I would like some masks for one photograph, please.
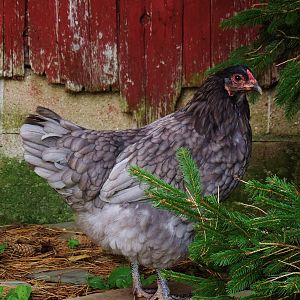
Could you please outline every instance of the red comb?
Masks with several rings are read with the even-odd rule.
[[[248,68],[247,70],[247,74],[249,78],[250,81],[256,81],[255,77],[253,75],[249,70]]]

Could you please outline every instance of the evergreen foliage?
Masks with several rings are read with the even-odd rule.
[[[233,299],[235,294],[242,291],[250,290],[243,299],[296,299],[300,294],[300,189],[296,184],[290,183],[275,176],[267,178],[264,182],[253,180],[243,183],[253,204],[242,204],[247,208],[244,212],[225,207],[215,196],[202,197],[200,177],[198,170],[187,149],[182,148],[177,151],[180,168],[184,178],[185,190],[182,191],[162,181],[152,174],[135,166],[131,167],[130,172],[140,181],[150,186],[145,193],[154,203],[157,207],[171,210],[179,216],[189,219],[195,225],[195,238],[190,247],[190,257],[194,262],[205,266],[211,276],[205,278],[178,273],[171,271],[164,271],[165,276],[180,281],[191,283],[196,287],[194,299]]]
[[[224,29],[245,27],[256,27],[259,32],[258,36],[254,42],[247,46],[242,46],[233,51],[225,62],[217,65],[209,70],[209,74],[214,72],[222,68],[235,64],[246,64],[259,76],[275,64],[278,68],[280,75],[276,91],[276,103],[285,109],[286,119],[291,120],[300,108],[300,8],[300,0],[270,0],[256,5],[254,7],[240,12],[230,18],[223,21],[221,25]]]

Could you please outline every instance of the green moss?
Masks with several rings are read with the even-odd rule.
[[[38,224],[47,223],[58,223],[72,220],[72,213],[70,209],[56,191],[50,188],[48,184],[41,178],[36,175],[28,166],[25,162],[5,157],[0,157],[0,225],[19,223],[34,223]]]
[[[122,112],[127,112],[125,113],[129,112],[129,108],[127,100],[121,93],[120,96],[120,107]]]
[[[139,127],[141,127],[145,125],[146,123],[146,118],[145,120],[146,113],[146,109],[144,103],[145,102],[140,102],[142,103],[139,107],[138,109],[133,112],[134,118],[136,120],[138,128]]]
[[[186,81],[185,86],[192,87],[198,87],[203,83],[207,76],[205,76],[207,75],[203,72],[199,73],[195,73],[190,76]]]
[[[23,123],[26,117],[26,115],[23,111],[23,114],[18,108],[14,107],[8,111],[5,111],[5,112],[2,117],[3,117],[3,128],[5,132],[9,132],[16,129],[16,128],[20,128],[20,127]]]

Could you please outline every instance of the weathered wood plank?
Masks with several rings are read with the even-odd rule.
[[[91,78],[90,89],[95,90],[107,90],[111,88],[116,89],[118,88],[118,68],[117,45],[117,5],[116,1],[106,0],[90,0],[89,12],[90,18],[89,17],[90,35],[90,43],[89,45],[91,53]]]
[[[210,36],[210,0],[184,0],[183,21],[183,73],[183,85],[191,87],[199,86],[202,82],[204,78],[204,72],[210,67],[211,59],[211,53],[210,49],[211,45]]]
[[[3,75],[3,68],[4,50],[4,46],[3,41],[4,43],[4,35],[3,37],[4,30],[4,1],[2,0],[0,0],[0,77],[4,76]]]
[[[58,21],[59,27],[57,32],[58,38],[60,61],[60,72],[61,82],[65,83],[67,89],[74,91],[79,91],[83,89],[89,90],[91,87],[91,64],[89,42],[89,5],[88,1],[80,0],[60,0],[59,5]]]
[[[237,30],[232,29],[228,30],[223,30],[220,26],[220,21],[234,14],[233,13],[237,10],[239,0],[227,1],[229,0],[212,0],[211,3],[211,49],[212,65],[219,63],[227,58],[230,52],[238,46],[238,35]]]
[[[120,91],[124,106],[124,111],[130,111],[138,115],[136,117],[140,123],[144,123],[145,113],[145,29],[144,27],[148,21],[149,17],[146,13],[145,0],[124,0],[119,2],[119,69]]]
[[[258,28],[257,28],[243,27],[245,28],[241,28],[237,29],[238,33],[239,46],[246,45],[253,41],[258,33]],[[237,11],[240,11],[253,7],[254,4],[260,2],[257,0],[240,0],[237,4]]]
[[[4,22],[3,31],[3,44],[4,48],[3,53],[3,77],[19,77],[24,75],[24,41],[23,34],[25,27],[25,0],[4,0],[3,5],[3,24]]]
[[[60,83],[60,66],[56,31],[58,23],[57,17],[58,9],[58,0],[28,0],[28,31],[29,53],[29,58],[31,67],[35,73],[42,74],[46,74],[49,83]],[[45,17],[45,12],[47,12],[47,17]]]
[[[13,52],[13,77],[25,76],[24,75],[24,71],[25,73],[24,66],[25,60],[24,51],[25,45],[24,41],[25,21],[25,0],[17,0],[16,2],[15,13],[15,23],[14,34],[13,39],[14,37],[13,47],[14,51]]]
[[[147,11],[150,17],[150,21],[145,25],[146,81],[146,123],[150,122],[157,118],[165,115],[173,111],[178,97],[181,91],[182,77],[182,23],[183,1],[175,0],[153,1],[148,0],[147,3]]]
[[[211,0],[211,37],[212,65],[220,62],[226,59],[231,51],[243,45],[252,41],[256,34],[256,30],[247,28],[243,29],[234,29],[224,30],[220,28],[220,24],[221,20],[227,18],[231,16],[236,12],[248,8],[256,1],[252,0],[235,0],[231,1],[221,0]]]

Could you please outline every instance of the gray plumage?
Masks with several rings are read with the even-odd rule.
[[[98,131],[86,129],[63,119],[51,110],[39,107],[36,115],[30,115],[20,130],[25,152],[24,159],[35,167],[35,172],[48,181],[49,185],[63,195],[70,206],[76,211],[81,228],[98,244],[111,251],[125,256],[133,263],[138,263],[148,267],[159,269],[168,267],[180,259],[186,256],[189,243],[193,237],[193,228],[191,224],[167,211],[154,208],[151,203],[144,198],[144,187],[128,174],[129,165],[137,165],[150,171],[174,186],[184,189],[182,178],[175,155],[178,147],[188,147],[200,170],[204,194],[219,194],[222,200],[238,185],[235,176],[240,177],[244,174],[251,153],[251,129],[249,123],[249,108],[243,89],[230,96],[224,85],[225,79],[236,73],[242,74],[247,82],[247,69],[243,65],[226,70],[208,78],[190,102],[183,108],[142,128],[119,131]]]

